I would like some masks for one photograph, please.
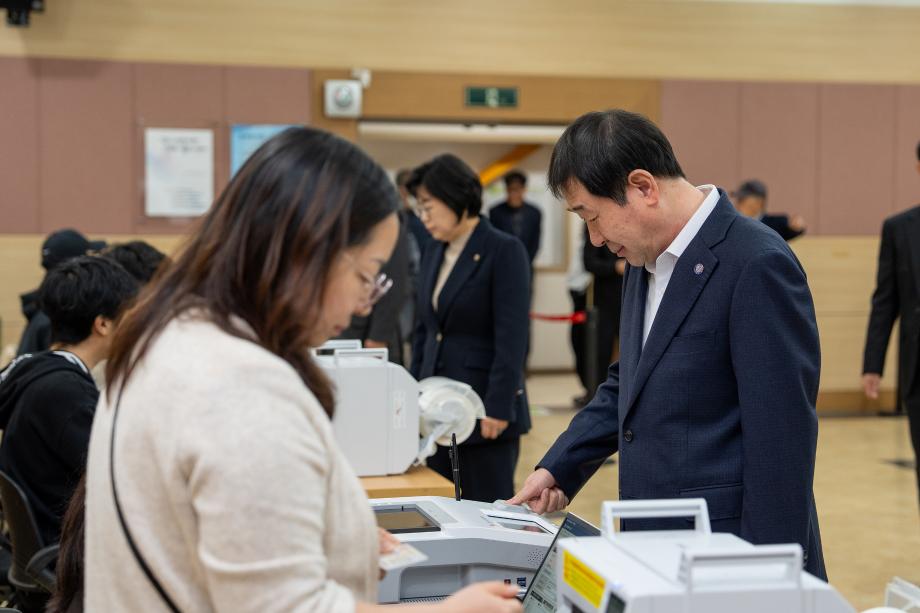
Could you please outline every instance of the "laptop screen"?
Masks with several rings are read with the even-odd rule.
[[[554,613],[556,606],[556,580],[555,576],[556,566],[556,543],[561,538],[600,536],[600,530],[592,525],[571,513],[568,513],[558,531],[532,581],[523,599],[523,605],[525,613]]]

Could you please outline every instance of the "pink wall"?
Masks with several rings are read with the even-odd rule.
[[[810,234],[834,234],[875,235],[885,217],[920,202],[920,177],[916,170],[916,146],[920,136],[920,86],[847,85],[678,81],[664,81],[662,88],[662,125],[691,181],[699,183],[714,182],[730,191],[746,178],[760,178],[770,186],[770,207],[772,211],[799,213],[807,219]]]
[[[0,199],[0,233],[45,233],[69,225],[91,234],[146,233],[174,233],[184,231],[193,221],[186,219],[150,219],[143,213],[143,126],[215,128],[215,184],[218,192],[229,177],[229,128],[232,123],[309,123],[311,119],[310,71],[293,69],[258,69],[239,67],[40,59],[0,58]]]

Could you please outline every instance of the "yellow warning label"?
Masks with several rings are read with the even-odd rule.
[[[600,607],[605,590],[605,580],[567,551],[564,551],[564,580],[567,584],[596,608]]]

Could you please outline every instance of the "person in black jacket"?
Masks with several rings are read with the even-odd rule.
[[[584,268],[593,275],[593,284],[588,293],[589,299],[593,299],[593,305],[597,311],[597,354],[595,358],[594,385],[587,390],[587,402],[593,397],[597,386],[606,379],[609,366],[614,361],[613,356],[619,332],[623,275],[625,268],[625,260],[616,256],[605,246],[595,247],[587,237],[588,231],[586,226],[583,253]]]
[[[0,468],[25,491],[45,545],[56,543],[60,533],[62,516],[84,470],[92,422],[99,394],[89,371],[106,357],[118,316],[125,305],[137,292],[137,282],[116,262],[98,256],[79,256],[51,269],[39,288],[40,304],[51,323],[51,351],[20,355],[0,375],[0,428],[4,429],[0,449]]]
[[[806,229],[806,223],[800,215],[772,214],[766,214],[767,190],[766,185],[761,181],[754,179],[743,182],[732,195],[735,205],[739,212],[748,217],[757,219],[775,231],[787,242],[805,233]]]
[[[417,199],[420,216],[434,239],[422,257],[417,307],[418,319],[413,346],[411,372],[418,380],[438,375],[469,384],[484,402],[486,415],[468,440],[461,445],[460,487],[464,498],[489,502],[510,497],[514,490],[513,476],[519,453],[519,436],[529,431],[531,423],[524,383],[524,362],[528,338],[529,270],[527,254],[520,240],[497,230],[480,214],[482,189],[478,176],[456,156],[444,154],[417,168],[408,184]],[[427,464],[445,477],[451,478],[451,466],[446,448],[441,447]]]
[[[504,176],[507,195],[507,199],[489,210],[489,220],[495,228],[517,237],[525,246],[531,268],[539,250],[541,236],[542,214],[539,208],[525,201],[526,184],[527,180],[526,175],[518,170],[512,170]]]
[[[104,248],[106,244],[104,241],[90,241],[78,231],[71,229],[63,229],[50,234],[43,243],[41,265],[47,271],[71,258]],[[39,307],[39,290],[34,290],[20,295],[22,313],[28,322],[20,340],[16,355],[42,351],[49,348],[51,341],[50,323],[47,316]]]
[[[907,411],[916,464],[918,494],[920,494],[920,205],[886,219],[882,227],[876,289],[872,297],[872,305],[865,345],[862,382],[865,395],[871,399],[877,399],[890,335],[896,320],[900,319],[897,402]],[[920,173],[920,142],[917,146],[917,169]]]
[[[389,361],[403,365],[403,344],[404,340],[400,320],[404,306],[411,297],[412,287],[410,280],[410,236],[408,228],[408,215],[415,217],[413,212],[399,211],[400,229],[395,248],[388,262],[381,268],[381,272],[393,281],[392,290],[387,292],[373,307],[372,311],[367,315],[353,315],[349,327],[336,338],[361,340],[364,348],[387,348]]]

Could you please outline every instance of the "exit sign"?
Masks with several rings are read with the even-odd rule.
[[[514,87],[466,87],[465,94],[465,106],[470,107],[503,108],[516,108],[518,104],[518,90]]]

